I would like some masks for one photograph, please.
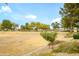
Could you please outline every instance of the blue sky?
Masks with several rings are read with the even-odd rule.
[[[61,16],[59,15],[59,11],[62,6],[63,8],[63,3],[38,3],[40,4],[36,3],[37,4],[31,3],[9,3],[8,5],[6,4],[1,3],[0,6],[0,21],[1,23],[3,19],[8,19],[18,24],[23,24],[27,22],[33,22],[31,21],[35,22],[39,22],[47,24],[49,24],[53,21],[55,21],[58,20],[56,21],[60,20]]]

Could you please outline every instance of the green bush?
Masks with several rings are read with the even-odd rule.
[[[57,33],[51,32],[41,32],[42,37],[46,39],[48,41],[53,42],[55,40]]]
[[[53,49],[53,52],[59,53],[57,52],[63,53],[61,52],[66,53],[79,53],[79,43],[77,42],[66,42],[59,45],[59,46]]]
[[[74,39],[79,39],[79,33],[75,34],[73,36]]]

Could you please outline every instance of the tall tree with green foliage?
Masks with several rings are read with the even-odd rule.
[[[4,19],[2,22],[1,26],[2,30],[7,30],[5,31],[10,30],[11,30],[12,26],[12,24],[10,20]]]
[[[64,28],[70,28],[72,31],[75,26],[78,21],[79,23],[79,3],[65,3],[63,8],[61,8],[59,12],[62,17],[62,24]]]

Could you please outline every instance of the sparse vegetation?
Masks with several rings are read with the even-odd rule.
[[[74,41],[72,42],[64,42],[57,47],[53,49],[53,52],[58,53],[79,53],[79,42]]]

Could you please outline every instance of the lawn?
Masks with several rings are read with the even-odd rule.
[[[45,39],[44,40],[40,34],[40,32],[0,32],[0,55],[23,55],[28,53],[34,50],[40,48],[38,47],[46,46],[48,43]]]

